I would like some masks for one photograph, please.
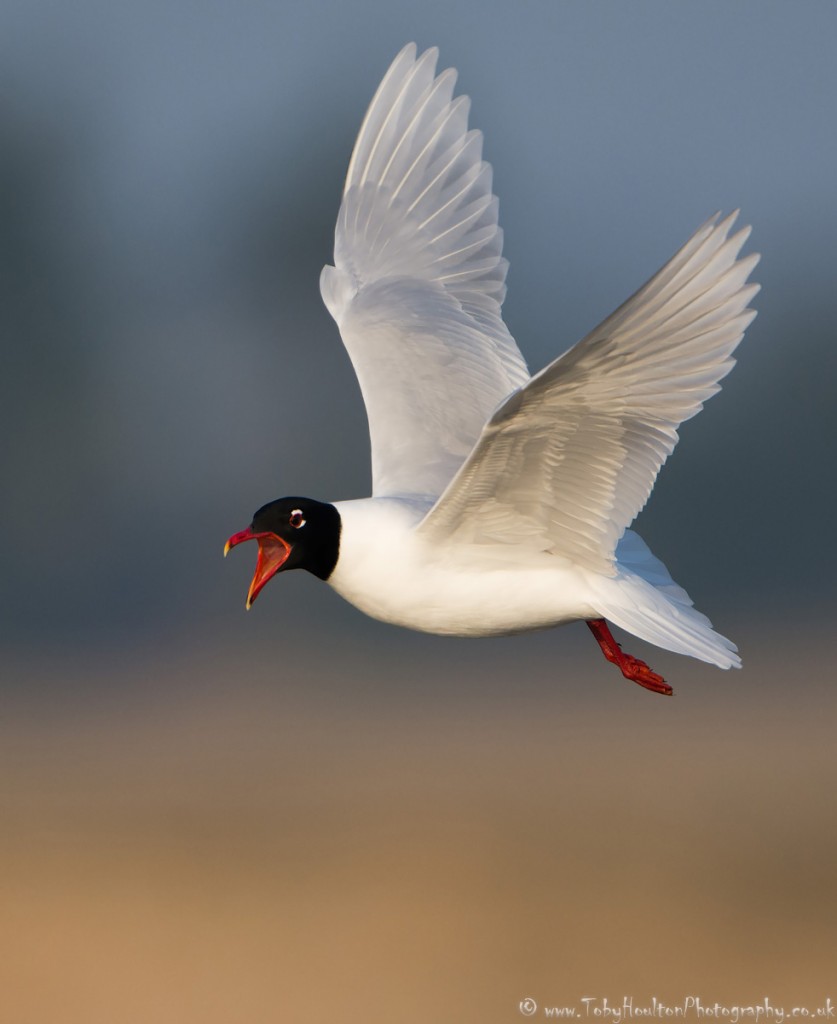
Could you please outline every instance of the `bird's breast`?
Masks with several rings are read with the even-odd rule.
[[[500,635],[543,628],[595,614],[595,609],[588,603],[584,572],[548,555],[539,564],[516,565],[512,551],[494,554],[471,549],[456,550],[429,544],[414,530],[425,511],[419,508],[377,504],[383,499],[338,504],[342,522],[340,556],[328,583],[348,601],[373,618],[420,631],[446,635],[471,636]]]

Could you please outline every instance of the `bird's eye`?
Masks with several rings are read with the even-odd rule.
[[[298,509],[293,509],[289,517],[289,523],[291,527],[298,529],[305,525],[306,521],[303,514],[302,510]]]

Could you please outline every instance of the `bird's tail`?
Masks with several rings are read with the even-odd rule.
[[[695,609],[686,591],[675,583],[663,563],[654,556],[639,536],[628,529],[621,539],[616,551],[618,575],[614,578],[598,577],[599,612],[607,619],[619,627],[646,641],[668,650],[694,657],[724,669],[741,666],[734,643],[713,630],[710,620]]]

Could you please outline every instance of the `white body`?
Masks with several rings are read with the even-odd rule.
[[[427,514],[431,503],[418,500],[369,498],[335,503],[343,523],[338,563],[328,582],[342,597],[373,618],[422,632],[469,637],[513,634],[552,627],[581,619],[605,618],[663,648],[705,660],[726,669],[740,665],[733,643],[713,631],[708,619],[694,609],[686,592],[678,586],[636,533],[627,530],[618,548],[613,574],[606,576],[574,564],[570,559],[544,552],[528,556],[512,546],[498,545],[478,547],[432,542],[417,528]]]
[[[335,503],[342,520],[341,548],[337,566],[328,583],[344,598],[373,618],[424,632],[463,636],[500,635],[550,627],[581,618],[596,617],[599,613],[593,605],[578,598],[587,588],[586,572],[565,559],[543,555],[538,564],[517,566],[505,550],[481,552],[432,544],[414,529],[429,509],[420,502],[395,499],[362,499]]]

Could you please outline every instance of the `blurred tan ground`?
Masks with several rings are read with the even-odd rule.
[[[752,653],[746,675],[724,674],[665,654],[660,658],[679,695],[671,701],[631,687],[586,644],[565,658],[554,640],[555,686],[523,686],[511,673],[528,648],[500,648],[484,701],[477,688],[435,685],[425,697],[410,678],[398,697],[352,678],[327,685],[264,665],[242,664],[241,652],[165,655],[105,669],[28,661],[15,667],[22,685],[6,703],[0,725],[0,1003],[0,1020],[14,1024],[229,1024],[233,1022],[519,1022],[518,1002],[579,1005],[582,996],[680,1001],[687,995],[737,1006],[768,997],[773,1005],[816,1007],[837,994],[836,696],[830,654],[816,632],[801,632],[768,654]],[[468,664],[475,647],[455,650],[454,672]],[[382,670],[398,674],[397,655],[389,654]]]

